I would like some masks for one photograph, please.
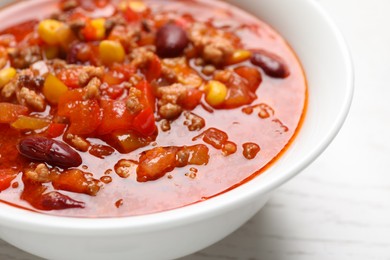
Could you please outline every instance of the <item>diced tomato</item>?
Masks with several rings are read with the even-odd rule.
[[[140,35],[139,40],[137,42],[138,45],[141,46],[154,45],[156,40],[156,34],[152,32],[148,32],[142,31]]]
[[[255,94],[250,91],[249,90],[245,85],[234,85],[229,87],[228,93],[223,105],[224,105],[225,108],[235,108],[252,103],[255,98],[256,98]]]
[[[134,11],[129,7],[128,7],[124,10],[123,14],[125,18],[128,22],[134,22],[138,21],[142,18],[141,14]]]
[[[82,30],[81,32],[85,39],[85,40],[89,41],[93,41],[97,39],[97,31],[95,27],[94,28],[90,22],[91,21],[87,21],[86,25]]]
[[[13,180],[16,178],[17,174],[18,173],[11,169],[0,169],[0,192],[5,190],[9,188],[11,184],[12,180]]]
[[[223,83],[228,87],[228,91],[227,95],[223,104],[223,108],[231,109],[229,108],[235,108],[252,103],[256,98],[256,93],[252,92],[249,86],[251,84],[255,84],[254,82],[258,80],[254,79],[248,80],[237,73],[232,73],[228,80]],[[252,86],[250,87],[254,89],[256,87]],[[247,75],[248,73],[244,74]]]
[[[64,69],[60,71],[59,72],[56,76],[60,80],[68,87],[72,89],[76,88],[80,88],[79,76],[82,70],[74,68],[76,69]]]
[[[101,8],[102,8],[106,7],[109,3],[111,1],[107,0],[94,0],[94,2],[96,6],[96,7]]]
[[[104,136],[103,140],[109,144],[109,145],[113,147],[121,153],[128,153],[138,149],[139,148],[147,146],[150,142],[154,141],[155,137],[155,136],[151,137],[151,136],[146,137],[142,136],[138,133],[130,130],[131,131],[116,131]]]
[[[31,21],[24,22],[14,26],[9,27],[9,28],[4,31],[1,32],[1,34],[10,34],[14,35],[17,42],[18,42],[22,41],[25,37],[33,31],[38,22],[37,20],[29,20]]]
[[[142,154],[139,159],[139,164],[137,168],[137,182],[145,182],[158,179],[165,175],[168,172],[172,171],[176,166],[176,149],[172,148],[157,147],[143,153]]]
[[[100,88],[102,96],[108,97],[113,100],[120,98],[123,94],[124,94],[125,90],[124,86],[120,85],[111,85],[104,83],[106,84],[102,84]]]
[[[136,72],[136,70],[133,66],[126,64],[120,64],[120,65],[116,63],[111,68],[109,72],[105,73],[104,79],[103,80],[110,85],[116,85],[120,84],[129,80],[132,75]]]
[[[101,124],[98,129],[97,132],[98,135],[104,135],[112,132],[116,130],[128,130],[132,129],[133,125],[134,116],[128,110],[124,101],[108,100],[101,100],[100,104],[101,104],[103,115]]]
[[[142,104],[146,107],[151,107],[154,112],[155,104],[155,97],[153,94],[151,85],[146,81],[144,80],[142,81],[140,81],[136,86],[136,88],[140,90],[144,95],[144,97],[141,101]]]
[[[85,173],[80,170],[76,169],[72,169],[62,172],[52,183],[54,188],[61,190],[69,191],[77,193],[81,193],[93,196],[95,196],[100,189],[99,181],[90,177]]]
[[[24,106],[12,104],[10,103],[0,103],[0,123],[11,123],[15,121],[19,116],[28,114],[28,108]]]
[[[70,107],[67,105],[70,103],[83,100],[83,92],[81,89],[78,89],[74,90],[68,91],[60,97],[58,105],[58,115],[61,116],[69,116],[70,111],[69,110]]]
[[[134,129],[138,132],[143,135],[148,136],[152,135],[156,130],[155,120],[153,110],[149,107],[140,112],[134,119]]]
[[[162,72],[162,67],[161,62],[157,55],[154,55],[154,59],[149,62],[147,66],[143,69],[143,73],[146,77],[147,81],[150,82],[160,77]]]
[[[75,11],[77,12],[72,12],[69,17],[68,19],[70,22],[75,21],[79,21],[86,22],[89,18],[86,16],[87,15],[79,11]],[[64,0],[66,1],[68,0]]]
[[[93,133],[100,125],[102,120],[100,107],[97,100],[86,100],[84,101],[77,101],[69,104],[70,110],[69,119],[71,123],[68,131],[73,134],[80,135],[84,135]]]
[[[83,90],[73,90],[67,92],[60,98],[58,108],[58,115],[61,116],[68,117],[70,121],[70,126],[68,130],[70,133],[78,135],[91,134],[98,128],[101,123],[101,112],[100,107],[97,100],[83,100]]]
[[[183,99],[179,100],[180,104],[184,108],[188,110],[192,110],[200,104],[203,94],[203,92],[198,89],[194,88],[187,90],[186,96]]]
[[[60,136],[64,131],[66,127],[66,124],[56,123],[51,123],[46,131],[47,136],[53,138]]]
[[[234,71],[240,76],[248,81],[248,89],[254,93],[262,82],[262,77],[258,69],[252,67],[242,66],[241,67],[235,68]]]

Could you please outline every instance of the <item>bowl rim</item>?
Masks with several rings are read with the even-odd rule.
[[[318,141],[316,146],[306,156],[301,158],[288,170],[282,175],[269,181],[260,189],[248,188],[253,181],[247,182],[229,191],[202,202],[162,212],[155,213],[137,216],[121,217],[99,218],[89,218],[67,217],[44,214],[14,207],[4,203],[0,203],[0,227],[8,226],[20,229],[36,230],[40,232],[50,233],[73,234],[75,230],[82,230],[87,232],[79,235],[87,236],[91,236],[102,233],[106,234],[135,233],[153,231],[167,229],[176,226],[186,224],[225,213],[249,201],[250,197],[267,194],[292,178],[309,165],[324,151],[339,132],[347,117],[352,101],[354,89],[354,75],[352,58],[349,49],[342,33],[331,18],[319,3],[314,0],[301,0],[306,2],[311,8],[319,13],[333,33],[338,44],[339,49],[342,54],[341,60],[345,61],[346,76],[346,85],[343,103],[337,117],[332,125],[322,139]],[[19,0],[14,3],[6,5],[6,8],[17,5],[24,1]],[[40,0],[34,2],[35,4],[39,2],[48,2],[54,0]],[[5,10],[0,7],[0,11]]]

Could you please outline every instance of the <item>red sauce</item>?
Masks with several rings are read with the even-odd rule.
[[[187,92],[186,101],[181,105],[184,111],[174,119],[165,119],[160,105],[146,85],[136,85],[143,97],[138,99],[144,106],[135,112],[141,119],[136,122],[131,113],[116,120],[112,111],[127,110],[114,101],[130,96],[129,90],[120,87],[121,78],[138,73],[144,76],[149,84],[161,80],[161,64],[169,68],[170,57],[166,58],[163,52],[145,67],[139,67],[137,71],[127,64],[105,70],[103,78],[108,84],[100,86],[99,90],[104,99],[80,101],[88,104],[85,111],[81,106],[72,105],[69,110],[47,103],[44,111],[23,111],[16,115],[12,122],[24,115],[44,118],[56,115],[60,110],[65,121],[52,122],[48,126],[32,131],[17,130],[8,123],[0,123],[0,199],[6,203],[31,210],[53,215],[83,217],[106,217],[139,215],[169,210],[202,201],[224,192],[253,178],[278,158],[295,136],[303,117],[306,100],[306,84],[304,73],[296,56],[284,39],[268,25],[237,8],[221,2],[207,1],[159,1],[149,0],[144,2],[149,8],[147,17],[153,22],[143,21],[145,27],[150,27],[145,29],[138,44],[145,45],[154,44],[156,35],[153,27],[161,27],[171,19],[184,28],[196,21],[205,24],[239,38],[239,49],[252,51],[252,60],[247,58],[233,64],[208,62],[211,67],[199,60],[198,56],[191,57],[187,50],[174,56],[187,57],[190,67],[174,69],[176,76],[187,84],[197,82],[193,77],[194,70],[203,81],[202,86],[212,79],[229,86],[225,102],[214,106],[207,101],[207,90],[195,88]],[[66,170],[61,166],[45,165],[54,171],[46,174],[54,177],[53,181],[46,183],[33,182],[26,172],[33,162],[34,169],[38,163],[20,154],[17,149],[19,142],[29,135],[42,135],[73,147],[75,141],[83,164]],[[95,52],[99,42],[94,30],[85,26],[81,32],[92,39],[69,50],[67,55],[56,53],[58,58],[73,59],[84,65],[97,65],[100,61]],[[4,29],[0,35],[14,35],[19,44],[46,46],[37,33],[32,33],[37,27],[38,22],[28,22]],[[108,17],[114,14],[116,4],[105,1],[82,1],[83,7],[83,13],[95,17]],[[129,129],[141,134],[130,143],[135,150],[129,153],[122,151],[130,148],[117,145],[116,141],[106,135],[114,129]],[[69,95],[71,89],[81,89],[79,79],[72,76],[68,70],[56,77],[68,87],[67,101],[74,100],[85,93],[74,91]],[[285,67],[276,69],[277,78],[261,66],[265,57],[254,57],[258,50],[265,50]],[[247,78],[247,89],[232,90],[232,78],[227,79],[223,71],[234,71],[238,81]],[[128,23],[141,22],[142,14],[127,8],[123,13]],[[40,83],[35,80],[27,87],[33,89]],[[0,40],[0,50],[15,46],[8,46]],[[46,208],[47,202],[56,199],[56,204]],[[18,103],[3,97],[0,102]],[[241,93],[247,91],[243,96],[234,97],[237,91]],[[85,137],[82,141],[74,139],[77,135]],[[90,118],[87,123],[75,124],[86,119]],[[181,44],[188,47],[188,42],[178,43],[179,49]],[[148,169],[154,162],[157,168]],[[79,71],[72,71],[77,76],[81,75]],[[68,11],[76,17],[78,12]],[[74,51],[76,55],[70,56],[69,51]],[[12,66],[8,61],[4,68]],[[159,159],[165,163],[156,164]],[[121,138],[131,138],[123,134]],[[71,137],[66,134],[73,133]]]

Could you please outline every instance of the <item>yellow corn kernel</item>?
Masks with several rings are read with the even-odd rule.
[[[128,5],[130,9],[131,9],[135,12],[141,13],[145,11],[146,11],[147,7],[146,7],[145,3],[144,3],[140,1],[130,1]]]
[[[38,33],[41,38],[48,44],[51,45],[55,45],[60,43],[60,41],[58,37],[58,32],[63,25],[63,23],[56,20],[48,19],[47,19],[40,22],[38,28]]]
[[[250,51],[241,49],[237,49],[239,50],[235,50],[232,54],[227,60],[227,63],[230,64],[236,64],[244,61],[250,58],[252,54]]]
[[[95,19],[91,21],[91,24],[94,28],[96,33],[95,38],[96,36],[96,40],[100,40],[105,38],[106,31],[105,26],[105,21],[107,21],[103,18],[98,18],[100,19]]]
[[[128,5],[129,4],[125,1],[121,1],[118,5],[118,10],[122,11],[122,12],[126,11],[126,9]]]
[[[55,46],[46,46],[48,47],[44,48],[44,54],[46,58],[50,60],[53,59],[57,58],[59,54],[59,47]]]
[[[118,8],[120,10],[124,12],[128,8],[129,8],[135,12],[141,13],[145,11],[146,11],[147,7],[144,2],[138,1],[132,1],[126,0],[128,1],[123,1],[119,3]]]
[[[51,74],[49,74],[46,79],[44,83],[44,85],[42,91],[44,95],[49,102],[53,104],[57,104],[60,98],[64,93],[68,91],[68,87],[60,80],[58,78]]]
[[[125,56],[125,51],[123,47],[120,42],[113,41],[109,40],[105,40],[100,43],[99,48],[99,52],[101,61],[105,64],[111,64],[115,62],[121,62],[124,60]]]
[[[220,82],[215,80],[212,80],[207,83],[206,88],[206,96],[205,98],[208,104],[212,106],[216,106],[221,105],[224,101],[227,95],[227,89],[226,85]]]
[[[68,49],[69,45],[76,39],[76,37],[74,33],[69,26],[70,25],[64,24],[60,27],[59,27],[56,33],[57,37],[59,43],[63,48]]]
[[[12,127],[16,129],[25,130],[38,130],[47,127],[50,123],[50,121],[46,119],[30,117],[28,116],[20,116],[16,121],[11,124]]]
[[[11,67],[12,68],[8,68],[1,70],[0,71],[0,88],[4,87],[7,83],[8,83],[15,77],[17,72],[16,71],[15,69]]]

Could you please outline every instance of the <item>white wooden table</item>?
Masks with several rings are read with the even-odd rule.
[[[351,112],[342,131],[324,154],[313,164],[297,177],[276,191],[266,207],[237,231],[218,243],[200,252],[182,259],[188,260],[235,259],[285,260],[326,260],[330,259],[341,260],[345,259],[364,260],[390,260],[390,0],[318,0],[329,12],[344,33],[349,44],[354,58],[356,77],[356,90]],[[0,241],[0,259],[31,260],[39,259]]]

